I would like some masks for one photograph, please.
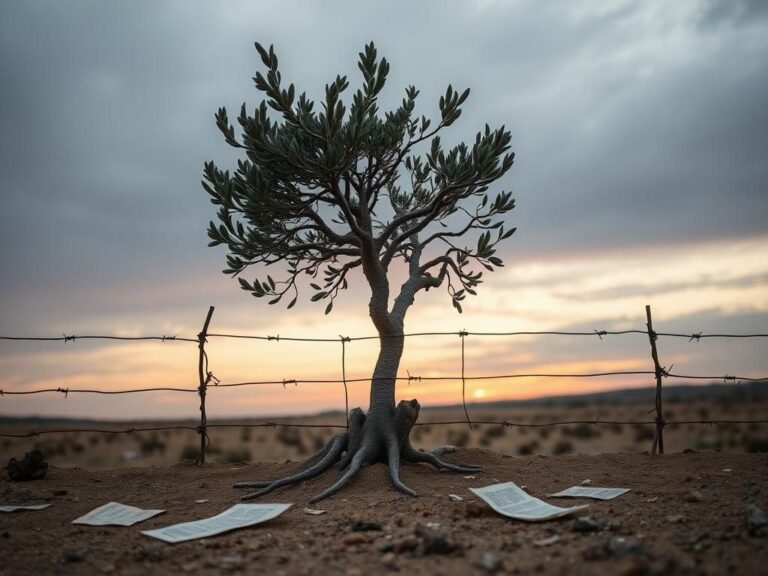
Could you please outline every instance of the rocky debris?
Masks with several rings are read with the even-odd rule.
[[[542,539],[536,540],[533,542],[534,546],[543,547],[550,546],[560,541],[561,537],[557,534],[554,534],[550,536]]]
[[[342,539],[342,543],[346,546],[352,546],[367,543],[370,539],[365,535],[358,532],[354,532],[344,536]]]
[[[138,547],[138,549],[135,554],[136,559],[139,561],[158,562],[163,560],[166,554],[166,545],[159,542],[141,542]]]
[[[488,507],[475,501],[467,501],[464,507],[464,515],[468,518],[472,518],[479,517],[485,515],[488,509]]]
[[[40,450],[34,449],[24,454],[26,455],[20,460],[11,457],[6,466],[8,476],[11,481],[29,481],[43,478],[47,475],[48,465],[43,454]]]
[[[414,536],[406,536],[406,537],[396,540],[392,543],[394,552],[400,554],[407,552],[413,552],[418,548],[420,543],[418,538]]]
[[[572,524],[571,528],[573,532],[580,533],[592,533],[601,531],[604,527],[589,516],[583,516],[575,519]]]
[[[684,499],[687,502],[694,503],[703,502],[704,498],[701,492],[697,490],[693,489],[685,494]]]
[[[579,484],[582,486],[587,486],[591,485],[592,481],[591,479],[585,479]]]
[[[424,555],[443,555],[461,551],[462,547],[457,543],[436,529],[423,526],[418,526],[415,531],[416,535],[421,541],[421,550]]]
[[[374,522],[359,522],[353,522],[350,526],[350,530],[353,532],[377,531],[381,531],[383,528],[382,524]]]
[[[62,548],[60,555],[60,561],[63,563],[71,563],[80,562],[85,559],[85,554],[83,551],[69,548]]]
[[[448,494],[449,499],[450,499],[455,502],[458,502],[463,501],[463,498],[460,496],[456,494]]]
[[[399,571],[399,567],[397,563],[397,558],[395,554],[390,552],[384,554],[381,558],[381,563],[383,567],[389,570],[395,571]]]
[[[621,558],[640,555],[645,552],[644,544],[637,538],[631,537],[627,538],[617,537],[606,541],[590,546],[583,551],[582,556],[586,561],[595,561],[606,560],[612,558]]]
[[[229,556],[223,556],[216,561],[212,567],[220,569],[222,571],[235,571],[242,570],[245,566],[245,561],[243,557],[239,555],[233,555]]]
[[[746,526],[750,536],[763,536],[766,534],[768,523],[765,513],[755,504],[749,504],[746,508]]]
[[[491,552],[485,552],[483,555],[481,565],[484,570],[488,573],[495,573],[502,569],[503,565],[503,560],[499,557]]]

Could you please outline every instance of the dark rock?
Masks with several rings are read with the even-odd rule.
[[[40,450],[35,449],[26,453],[23,459],[19,460],[12,458],[7,463],[6,468],[10,481],[27,481],[45,478],[47,473],[48,467],[43,454]]]
[[[462,550],[462,547],[451,539],[435,529],[424,526],[418,526],[416,529],[416,535],[421,539],[423,555],[439,555],[450,554]]]
[[[766,527],[768,524],[768,520],[764,512],[755,504],[749,504],[746,508],[746,524],[748,532],[751,536],[763,536],[766,532]]]
[[[608,548],[612,555],[619,557],[640,554],[644,552],[644,545],[638,538],[629,538],[617,537],[611,539],[608,543]]]
[[[380,531],[384,528],[381,524],[374,522],[355,522],[350,525],[350,530],[353,532],[376,531]]]
[[[68,494],[67,490],[63,489],[57,489],[59,490],[55,490],[51,493],[55,496],[64,496]]]
[[[588,561],[593,561],[606,560],[610,558],[621,558],[643,554],[645,550],[644,544],[638,538],[625,538],[617,537],[604,542],[598,543],[587,548],[582,552],[582,557]]]
[[[166,546],[158,542],[142,542],[138,547],[135,555],[137,560],[142,561],[150,561],[150,562],[163,560],[166,552]]]
[[[66,548],[61,550],[60,558],[62,563],[71,563],[83,561],[86,557],[83,551]]]
[[[684,500],[687,502],[696,503],[703,501],[704,497],[700,491],[694,489],[685,494]]]
[[[487,506],[481,504],[475,501],[468,501],[464,506],[464,514],[467,518],[471,518],[478,517],[485,515],[487,510]]]
[[[602,527],[601,525],[589,516],[582,516],[574,520],[572,524],[572,531],[579,533],[592,533],[601,531]]]

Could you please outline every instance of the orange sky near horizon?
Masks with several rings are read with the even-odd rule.
[[[768,235],[751,239],[685,246],[642,248],[513,264],[487,278],[477,297],[466,301],[464,316],[454,314],[444,293],[420,294],[407,320],[406,332],[497,332],[539,330],[645,329],[644,304],[653,305],[655,329],[662,331],[680,322],[701,320],[723,332],[744,332],[732,319],[765,318],[768,308]],[[77,341],[73,343],[1,342],[0,386],[5,392],[45,388],[126,389],[161,386],[194,389],[197,384],[197,346],[186,342],[145,343]],[[641,334],[598,338],[468,336],[465,342],[466,376],[530,373],[575,373],[652,370],[647,337]],[[212,372],[223,382],[341,379],[341,342],[317,343],[211,339],[207,347]],[[373,334],[358,291],[345,301],[342,294],[332,315],[324,318],[319,307],[306,305],[287,312],[244,297],[238,306],[217,306],[210,329],[211,333],[244,333],[316,338],[360,337]],[[45,394],[0,397],[0,415],[51,415],[105,419],[161,419],[199,416],[197,393],[153,392],[114,396]],[[306,384],[212,389],[208,397],[208,418],[255,417],[344,409],[342,384]],[[461,341],[456,335],[408,338],[399,376],[454,377],[450,380],[424,380],[398,384],[397,398],[418,398],[423,406],[461,403]],[[675,372],[690,374],[735,374],[754,377],[768,376],[763,343],[671,342],[665,338],[659,345],[663,365],[675,364]],[[467,401],[475,402],[580,393],[653,384],[653,376],[594,378],[468,380]],[[154,323],[149,315],[132,324],[121,318],[92,318],[80,333],[194,336],[200,328],[192,323]],[[347,379],[369,378],[375,360],[378,341],[352,341],[345,346]],[[350,406],[367,406],[368,382],[349,383]],[[237,289],[235,283],[224,278],[215,288],[228,296]],[[250,330],[248,323],[258,309],[259,325]],[[692,324],[684,332],[713,331]],[[218,302],[216,293],[205,295],[209,302]]]

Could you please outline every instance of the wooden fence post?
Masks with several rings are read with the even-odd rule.
[[[214,306],[210,306],[201,332],[198,335],[199,359],[198,367],[199,377],[199,388],[198,392],[200,399],[200,423],[198,430],[200,437],[200,452],[197,463],[201,465],[205,463],[205,457],[207,434],[207,426],[206,405],[205,407],[207,385],[211,378],[211,374],[208,369],[207,355],[205,351],[205,346],[208,329],[214,310]]]
[[[653,329],[652,320],[651,309],[650,305],[646,305],[647,330],[651,348],[652,360],[653,358],[656,383],[655,410],[656,414],[655,420],[656,424],[656,429],[651,451],[652,454],[656,454],[658,449],[658,454],[664,454],[663,431],[664,427],[662,397],[662,378],[665,373],[659,361],[656,343],[657,335]]]

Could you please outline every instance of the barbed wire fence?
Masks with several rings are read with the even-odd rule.
[[[675,373],[659,363],[658,337],[683,338],[693,343],[712,338],[737,339],[768,338],[768,333],[739,334],[694,332],[690,333],[657,332],[653,329],[651,306],[646,306],[646,330],[539,331],[491,332],[416,332],[392,337],[458,336],[461,340],[461,373],[457,376],[420,376],[416,375],[396,376],[395,381],[457,381],[461,383],[462,405],[465,419],[416,423],[417,426],[436,426],[466,424],[471,428],[475,425],[496,425],[508,428],[539,428],[576,425],[653,425],[655,430],[651,448],[651,454],[664,454],[664,429],[668,426],[690,425],[767,424],[768,419],[733,419],[665,420],[663,414],[663,379],[722,381],[726,383],[767,382],[768,377],[753,377],[730,375],[694,375]],[[326,338],[313,338],[214,333],[208,332],[215,307],[210,306],[201,331],[196,338],[180,337],[175,335],[128,337],[109,335],[63,335],[59,337],[34,337],[0,336],[4,341],[73,342],[81,340],[149,341],[195,343],[198,348],[198,386],[194,388],[157,387],[117,390],[89,389],[62,387],[27,390],[0,390],[0,397],[51,393],[70,394],[116,395],[155,392],[195,393],[199,399],[200,420],[198,426],[154,426],[117,429],[73,428],[34,430],[24,433],[0,433],[3,438],[26,438],[49,434],[76,433],[126,434],[172,430],[193,431],[200,435],[200,449],[197,464],[204,464],[206,452],[210,445],[208,430],[214,428],[274,428],[278,427],[347,429],[348,425],[349,401],[348,383],[373,382],[372,378],[346,378],[346,344],[355,341],[377,340],[388,336],[374,336]],[[654,420],[575,420],[544,422],[519,422],[508,420],[475,420],[470,417],[466,401],[466,385],[468,381],[501,380],[528,378],[594,378],[638,375],[655,377]],[[642,334],[648,337],[651,350],[652,370],[612,371],[585,373],[520,373],[467,376],[465,369],[465,339],[469,336],[499,337],[542,336],[595,337],[602,341],[604,337]],[[209,338],[341,344],[341,379],[292,379],[234,382],[221,382],[210,369],[205,346]],[[345,400],[346,425],[326,423],[296,423],[272,421],[253,423],[207,423],[206,400],[212,382],[214,389],[254,386],[321,384],[343,384]]]

